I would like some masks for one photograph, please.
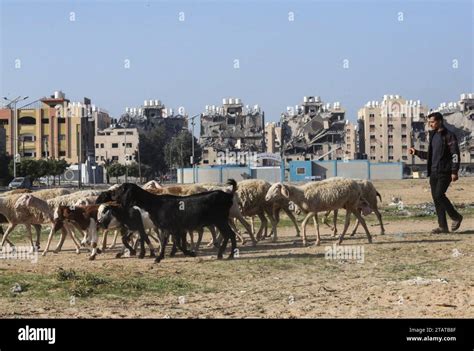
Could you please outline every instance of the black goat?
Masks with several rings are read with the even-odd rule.
[[[187,231],[213,225],[219,230],[224,238],[218,252],[218,259],[222,259],[223,254],[230,238],[231,242],[231,252],[228,258],[233,258],[236,247],[236,237],[228,222],[229,211],[233,203],[233,197],[237,187],[235,180],[231,179],[227,182],[232,186],[232,193],[227,193],[219,190],[201,193],[188,196],[154,195],[131,183],[126,183],[115,189],[100,195],[97,201],[110,200],[119,202],[125,208],[137,206],[148,212],[155,226],[164,231],[165,236],[160,255],[155,259],[158,263],[164,256],[164,250],[169,234],[172,235],[177,246],[186,255],[195,256],[195,253],[186,249],[183,238]]]
[[[97,217],[98,225],[106,229],[114,222],[112,225],[115,226],[120,225],[122,237],[122,241],[125,247],[129,250],[131,255],[135,255],[135,251],[129,244],[130,237],[135,231],[139,233],[140,247],[140,251],[139,258],[144,258],[145,254],[145,250],[144,243],[146,242],[150,249],[150,257],[155,257],[154,248],[149,239],[145,231],[145,226],[144,221],[147,221],[144,217],[146,214],[142,212],[139,208],[133,207],[126,209],[117,204],[111,203],[107,203],[99,205]],[[121,257],[124,252],[117,254],[117,257]]]

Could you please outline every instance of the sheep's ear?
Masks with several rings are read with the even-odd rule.
[[[288,188],[284,185],[282,183],[281,188],[281,193],[285,198],[289,198],[289,193]]]

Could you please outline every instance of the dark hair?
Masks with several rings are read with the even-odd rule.
[[[439,112],[432,112],[434,113],[430,113],[427,117],[429,118],[433,117],[436,121],[438,121],[442,122],[443,120],[443,115]]]

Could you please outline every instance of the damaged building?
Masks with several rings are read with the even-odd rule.
[[[241,164],[249,164],[251,158],[255,155],[265,151],[265,128],[264,113],[257,104],[252,107],[243,105],[241,99],[237,98],[223,98],[223,106],[207,105],[205,112],[201,114],[200,119],[201,130],[200,133],[200,144],[202,148],[202,157],[201,164],[207,165],[232,163]]]
[[[461,168],[474,173],[474,94],[470,93],[468,94],[461,94],[459,102],[441,103],[436,111],[442,113],[447,127],[456,134],[460,146],[461,162]]]
[[[347,145],[346,144],[345,134],[346,128],[345,111],[337,101],[333,104],[324,104],[318,96],[305,96],[302,105],[297,105],[294,107],[288,107],[286,112],[281,115],[281,128],[282,152],[286,162],[302,160],[342,160],[346,158]],[[355,151],[356,143],[353,137],[350,143],[353,152]]]
[[[142,106],[131,108],[127,107],[125,112],[118,121],[119,125],[130,128],[133,127],[141,131],[146,131],[151,130],[159,126],[164,125],[166,129],[173,134],[177,134],[188,127],[188,116],[183,107],[177,108],[177,113],[171,108],[166,108],[164,104],[159,100],[145,100]]]

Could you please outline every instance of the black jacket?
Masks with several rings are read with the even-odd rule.
[[[443,127],[442,131],[440,132],[443,140],[442,147],[442,154],[440,162],[438,166],[438,172],[444,174],[457,174],[460,167],[460,154],[458,142],[456,137],[454,133]],[[422,151],[416,150],[414,154],[422,159],[427,159],[427,172],[428,176],[430,175],[432,166],[432,159],[431,155],[432,151],[432,141],[436,131],[429,131],[429,146],[428,151]]]

